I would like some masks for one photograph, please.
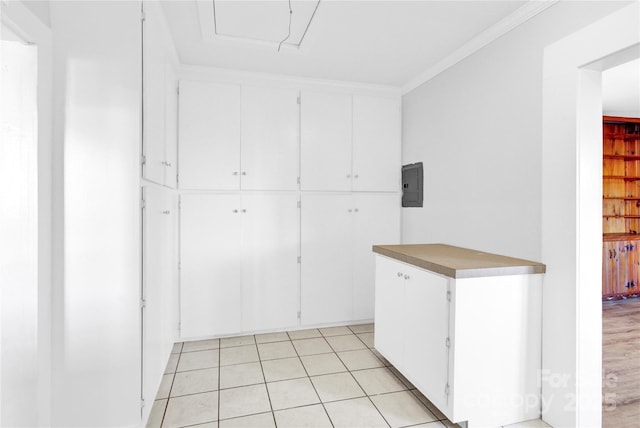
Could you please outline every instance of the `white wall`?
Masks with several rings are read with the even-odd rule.
[[[19,323],[9,316],[15,315],[15,309],[9,313],[3,311],[3,318],[8,319],[14,333],[26,328],[31,330],[15,337],[23,343],[12,343],[10,348],[2,348],[2,353],[9,352],[13,355],[10,360],[4,360],[0,357],[3,372],[15,371],[23,376],[19,383],[8,388],[4,384],[0,389],[0,395],[9,397],[15,407],[11,419],[5,419],[7,415],[0,410],[2,425],[48,426],[50,423],[51,399],[51,335],[52,237],[54,233],[52,226],[52,158],[53,154],[51,132],[52,125],[51,42],[51,30],[28,10],[21,1],[3,2],[0,16],[4,23],[25,40],[34,44],[37,51],[37,150],[35,164],[37,169],[28,172],[37,178],[37,184],[33,183],[34,199],[37,218],[31,218],[37,233],[37,271],[32,272],[37,279],[37,288],[29,290],[28,296],[32,299],[27,302],[12,302],[14,306],[27,305],[31,310],[23,312]],[[32,364],[26,364],[21,360],[16,360],[11,347],[24,345],[27,341],[31,341],[27,356],[23,354],[17,358],[28,360]],[[15,190],[14,179],[2,181]],[[11,361],[15,362],[18,366],[12,368]],[[0,281],[2,290],[7,285]],[[3,304],[9,303],[2,297]],[[20,413],[15,413],[16,409],[20,409]],[[3,343],[5,339],[3,330]]]
[[[50,4],[54,46],[54,141],[63,147],[64,159],[56,159],[57,174],[63,161],[63,201],[64,226],[63,247],[63,280],[55,285],[53,309],[53,426],[133,426],[140,422],[141,365],[140,294],[140,177],[141,95],[141,45],[140,2],[107,2],[57,1]]]
[[[50,9],[49,5],[51,0],[27,0],[21,2],[25,6],[45,25],[48,27],[50,26]]]
[[[0,204],[0,264],[1,304],[0,313],[2,317],[1,340],[2,357],[0,367],[1,386],[3,391],[0,402],[2,413],[0,424],[4,426],[27,426],[37,424],[37,414],[29,411],[31,397],[37,394],[38,382],[38,228],[37,213],[38,209],[37,162],[37,48],[21,42],[2,40],[0,47],[2,53],[0,123],[0,183],[16,183],[3,188]]]
[[[425,169],[424,208],[403,208],[403,243],[440,242],[536,260],[541,258],[541,208],[542,70],[543,48],[564,36],[623,6],[629,2],[560,2],[403,97],[403,164],[423,161]]]

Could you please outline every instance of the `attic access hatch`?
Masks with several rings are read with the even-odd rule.
[[[317,10],[321,0],[299,0],[290,2],[286,0],[260,1],[219,0],[197,1],[202,35],[205,41],[229,40],[260,45],[277,49],[283,39],[282,47],[298,49],[301,45]],[[291,26],[289,35],[289,23]]]

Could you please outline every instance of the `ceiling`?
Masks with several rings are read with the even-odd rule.
[[[607,115],[633,117],[640,117],[640,59],[636,59],[605,71],[602,76],[603,102],[603,113]]]
[[[228,69],[402,87],[406,92],[522,22],[554,4],[554,0],[537,1],[499,0],[441,0],[319,0],[291,0],[291,35],[278,51],[279,42],[288,35],[289,5],[288,0],[178,0],[159,2],[162,6],[182,64],[206,66]],[[603,109],[606,114],[640,116],[640,59],[606,71],[603,75]]]
[[[219,37],[214,33],[213,0],[182,0],[161,2],[182,63],[248,71],[280,74],[304,77],[397,86],[401,87],[426,71],[436,66],[457,50],[508,17],[528,3],[544,3],[512,0],[432,1],[368,0],[321,0],[299,49],[286,46],[278,52],[278,43],[273,41],[287,36],[289,9],[287,0],[215,0],[217,28],[226,34],[245,35],[259,39],[264,35],[263,43],[254,43],[240,37]],[[300,38],[299,28],[305,25],[296,20],[306,19],[295,9],[316,4],[316,0],[292,0],[292,29],[297,32],[296,39]],[[264,23],[274,23],[270,29]]]

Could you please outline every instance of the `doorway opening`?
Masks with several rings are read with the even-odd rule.
[[[542,220],[542,255],[547,267],[543,295],[543,368],[561,378],[562,382],[542,383],[542,399],[550,405],[545,408],[543,419],[553,426],[600,426],[602,422],[602,106],[602,71],[640,57],[640,4],[635,2],[545,48],[543,75],[543,128],[542,157],[543,179]]]
[[[602,427],[633,427],[637,425],[637,418],[640,413],[640,285],[640,180],[635,179],[640,176],[640,58],[603,71],[602,76],[603,136],[603,235],[602,318],[602,394],[603,398]]]

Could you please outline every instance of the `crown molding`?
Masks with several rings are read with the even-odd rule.
[[[485,30],[440,61],[430,68],[413,78],[401,87],[403,95],[409,92],[453,66],[497,39],[508,32],[544,11],[558,2],[560,0],[531,0],[512,13]]]
[[[262,72],[223,68],[209,66],[181,64],[177,78],[186,80],[211,81],[221,83],[230,83],[254,85],[268,84],[283,87],[300,87],[313,90],[325,90],[329,88],[336,91],[363,95],[376,94],[381,96],[398,97],[402,95],[399,86],[363,83],[352,81],[326,79]]]

